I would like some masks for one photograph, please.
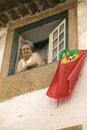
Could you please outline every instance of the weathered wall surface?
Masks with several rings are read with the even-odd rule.
[[[87,76],[87,61],[86,59],[84,66],[80,75],[78,81],[72,94],[68,99],[61,101],[57,104],[57,101],[46,96],[47,88],[36,91],[16,97],[7,101],[0,103],[0,123],[1,121],[0,129],[3,130],[60,130],[60,129],[78,125],[82,124],[82,129],[78,129],[76,128],[75,130],[87,130],[87,114],[86,116],[87,110],[87,86],[86,82]],[[74,129],[69,129],[66,130],[74,130]]]
[[[79,49],[87,49],[87,1],[85,0],[80,0],[80,2],[78,4],[78,13],[77,11],[78,17],[78,45]]]

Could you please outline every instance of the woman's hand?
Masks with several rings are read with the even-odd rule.
[[[27,65],[27,69],[30,69],[37,66],[37,63],[31,63]]]

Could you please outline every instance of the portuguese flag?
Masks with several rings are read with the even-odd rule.
[[[47,91],[46,95],[52,98],[59,99],[63,99],[69,97],[72,92],[74,88],[75,84],[77,80],[81,69],[83,64],[83,62],[87,54],[87,50],[66,50],[62,51],[59,55],[58,66],[56,72],[52,81]]]

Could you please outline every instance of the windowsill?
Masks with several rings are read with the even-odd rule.
[[[30,70],[29,70],[16,74],[7,77],[2,80],[2,84],[0,85],[4,87],[3,88],[1,87],[0,90],[1,92],[0,97],[1,101],[3,99],[8,99],[18,95],[22,95],[22,94],[34,91],[48,87],[50,84],[56,70],[57,66],[58,63],[56,62],[48,64],[38,67],[39,68],[34,68]]]

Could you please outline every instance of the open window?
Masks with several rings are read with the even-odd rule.
[[[38,21],[34,23],[30,24],[20,28],[17,28],[15,32],[13,43],[13,47],[11,61],[9,68],[9,74],[7,75],[11,75],[15,73],[15,70],[17,66],[17,64],[21,56],[20,54],[20,50],[21,44],[23,40],[28,40],[32,42],[34,45],[36,53],[37,51],[40,54],[46,65],[47,64],[56,61],[57,61],[57,57],[60,52],[64,49],[68,47],[67,45],[68,43],[68,25],[68,15],[67,11],[60,14],[49,17],[40,21]]]
[[[56,61],[57,61],[58,54],[64,49],[65,49],[65,41],[66,25],[66,19],[65,19],[60,20],[62,19],[55,21],[42,26],[40,26],[36,28],[26,31],[22,33],[21,34],[19,37],[18,43],[19,41],[18,48],[17,56],[16,65],[18,61],[21,57],[20,52],[21,45],[24,39],[26,39],[33,43],[35,48],[35,51],[39,53],[41,56],[45,64],[50,63]]]

